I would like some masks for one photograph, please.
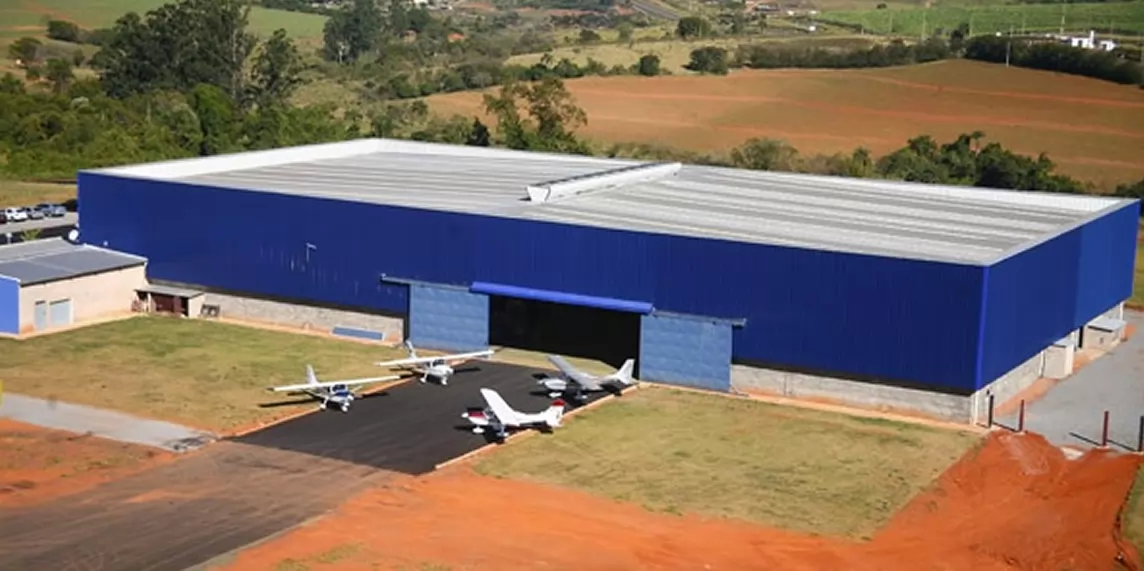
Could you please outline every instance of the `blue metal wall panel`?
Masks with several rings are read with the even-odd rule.
[[[1086,224],[1010,257],[990,267],[987,278],[981,341],[981,362],[977,388],[983,387],[1032,357],[1054,342],[1131,296],[1134,265],[1138,203],[1133,203]]]
[[[409,286],[381,284],[381,273],[434,283],[465,284],[481,281],[610,298],[648,301],[661,311],[747,319],[747,326],[733,331],[737,360],[970,390],[975,385],[983,268],[490,217],[139,180],[82,172],[79,178],[84,240],[149,257],[150,277],[214,287],[399,312],[407,310]],[[401,239],[401,248],[379,244],[379,240]]]
[[[1134,277],[1140,202],[1136,201],[1077,229],[1079,244],[1078,282],[1076,308],[1073,322],[1079,325],[1089,321],[1121,302],[1131,297]]]
[[[18,281],[4,276],[0,276],[0,333],[13,334],[20,334],[20,285]]]
[[[731,367],[733,335],[731,324],[655,314],[641,316],[641,330],[639,364],[639,379],[644,380],[689,386],[720,391],[729,391],[731,386]]]
[[[419,285],[411,285],[410,290],[409,321],[409,338],[415,345],[435,349],[464,351],[469,350],[482,350],[488,347],[489,319],[489,301],[487,296],[462,290]]]

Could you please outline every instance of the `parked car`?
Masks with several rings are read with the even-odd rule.
[[[46,215],[41,211],[34,207],[25,207],[21,209],[26,213],[28,220],[40,220],[46,218]]]
[[[29,219],[28,215],[23,208],[8,207],[4,210],[4,214],[9,222],[21,222]]]
[[[66,208],[61,205],[46,203],[42,203],[35,206],[33,210],[42,213],[44,217],[61,217],[65,216],[67,212]]]
[[[7,216],[4,211],[0,210],[0,224],[3,224],[7,223]]]

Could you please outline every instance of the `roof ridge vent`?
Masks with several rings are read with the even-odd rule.
[[[656,180],[675,175],[682,167],[682,163],[678,162],[661,163],[663,162],[622,167],[593,173],[538,183],[527,186],[529,201],[535,203],[544,203],[559,199],[634,183]]]

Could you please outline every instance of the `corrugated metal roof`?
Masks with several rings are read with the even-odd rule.
[[[652,163],[387,140],[366,140],[300,149],[262,152],[249,160],[259,166],[246,168],[242,154],[178,162],[111,169],[107,173],[232,188],[518,218],[888,256],[978,264],[988,263],[1072,228],[1123,201],[1096,197],[927,185],[686,165],[654,180],[639,180],[541,202],[529,202],[527,186]]]
[[[23,285],[28,285],[56,281],[129,267],[145,263],[145,258],[87,245],[75,245],[61,238],[32,241],[0,247],[0,275],[17,280]]]

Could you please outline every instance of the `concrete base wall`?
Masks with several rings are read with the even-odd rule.
[[[1075,359],[1076,345],[1072,342],[1053,346],[1045,350],[1045,357],[1044,368],[1042,375],[1047,378],[1054,379],[1062,379],[1070,375],[1074,369]]]
[[[201,298],[205,304],[219,306],[221,317],[280,326],[329,332],[335,327],[345,327],[383,332],[385,336],[385,342],[399,341],[403,335],[403,320],[394,317],[286,303],[253,298],[214,293],[207,293]]]
[[[968,420],[975,424],[983,424],[987,422],[989,406],[989,395],[994,396],[994,407],[1002,405],[1033,385],[1044,374],[1048,348],[1026,361],[1001,377],[979,390],[970,397],[972,414]]]
[[[792,398],[821,399],[848,405],[877,410],[923,414],[931,417],[959,422],[967,422],[971,419],[970,401],[967,397],[899,387],[804,374],[733,365],[731,374],[732,388],[747,392],[759,392]]]

